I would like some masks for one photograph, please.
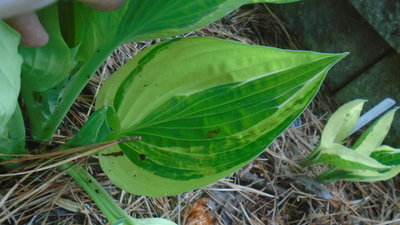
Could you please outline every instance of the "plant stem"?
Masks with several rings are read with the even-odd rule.
[[[124,221],[123,224],[126,225],[135,225],[134,219],[127,215],[125,211],[120,208],[113,199],[103,188],[97,181],[97,180],[88,173],[85,169],[80,166],[69,163],[58,167],[62,170],[66,170],[67,174],[71,176],[87,193],[91,197],[102,212],[110,223],[114,224],[120,221]]]
[[[102,50],[97,52],[87,61],[84,64],[66,85],[62,92],[65,93],[61,98],[60,102],[56,103],[56,107],[49,116],[41,116],[43,110],[38,105],[42,104],[35,101],[32,96],[32,92],[28,90],[23,91],[23,96],[26,101],[27,108],[30,115],[29,118],[36,118],[30,121],[31,125],[32,136],[39,141],[47,141],[51,140],[52,136],[68,112],[74,101],[75,101],[90,79],[91,75],[95,73],[95,72],[107,57],[111,54],[112,50]]]
[[[304,168],[305,167],[311,166],[311,165],[315,163],[315,159],[319,156],[321,151],[320,146],[319,146],[315,148],[306,158],[299,162],[299,165]]]

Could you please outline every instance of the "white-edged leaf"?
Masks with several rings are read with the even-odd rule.
[[[361,111],[366,100],[354,100],[342,106],[337,110],[333,113],[323,131],[321,139],[321,146],[328,146],[333,143],[341,144],[350,134],[353,129],[358,121],[360,116]]]
[[[101,89],[95,107],[114,105],[121,122],[121,137],[142,136],[140,141],[121,144],[100,153],[99,157],[102,168],[114,183],[127,191],[140,195],[161,196],[170,195],[201,187],[228,175],[247,163],[259,154],[300,115],[316,93],[329,69],[347,54],[327,54],[305,51],[294,51],[258,46],[251,46],[236,42],[203,37],[169,40],[146,49],[109,78]]]
[[[392,110],[391,110],[384,115],[380,118],[372,125],[366,130],[353,146],[353,149],[361,154],[368,156],[376,149],[381,145],[384,139],[388,133],[390,129],[394,117],[397,110],[397,108]]]
[[[340,144],[335,144],[335,143],[328,146],[320,147],[319,155],[313,159],[309,164],[324,163],[345,168],[360,169],[379,170],[390,169],[391,167],[380,163],[374,159],[368,156],[359,153]]]
[[[371,157],[383,164],[387,165],[396,166],[400,166],[400,149],[396,149],[389,146],[384,145],[382,146],[381,146],[372,152]]]
[[[362,182],[369,182],[382,181],[387,180],[392,178],[400,173],[400,166],[391,169],[383,172],[381,172],[370,170],[344,169],[346,168],[334,168],[327,171],[320,175],[319,178],[321,181],[328,182],[333,182],[339,180],[357,181]]]

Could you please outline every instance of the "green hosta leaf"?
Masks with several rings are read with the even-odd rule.
[[[354,128],[359,119],[361,111],[363,107],[365,100],[354,100],[342,106],[336,111],[332,115],[329,120],[322,134],[321,141],[321,146],[328,146],[333,143],[341,144],[350,134]]]
[[[262,3],[266,2],[277,3],[292,2],[292,0],[285,1],[281,0],[198,0],[194,1],[184,0],[126,0],[124,5],[118,9],[111,12],[99,12],[77,1],[58,1],[59,22],[63,39],[60,36],[60,30],[53,28],[58,22],[53,16],[41,16],[42,22],[48,27],[51,34],[49,45],[36,50],[23,50],[27,58],[24,68],[27,89],[22,93],[29,116],[36,119],[30,121],[31,133],[34,138],[40,140],[49,140],[59,125],[76,98],[89,80],[91,76],[118,45],[132,41],[147,40],[176,35],[195,30],[213,22],[242,5],[252,3]],[[56,15],[58,10],[54,6],[38,13],[44,15],[50,10],[49,14]],[[42,61],[43,58],[50,62],[49,64]],[[44,69],[45,73],[39,73]]]
[[[294,0],[199,0],[195,1],[181,0],[154,0],[150,1],[142,0],[126,0],[126,3],[119,9],[112,12],[105,13],[94,10],[80,3],[76,3],[74,8],[76,25],[74,37],[76,38],[75,43],[82,41],[81,53],[82,58],[86,58],[98,51],[111,48],[112,49],[121,44],[134,41],[150,40],[164,37],[168,37],[185,33],[201,28],[217,20],[237,8],[245,4],[256,3],[279,3],[294,2]]]
[[[318,163],[324,163],[337,166],[339,167],[357,169],[361,169],[380,170],[389,169],[390,167],[382,164],[366,155],[365,155],[339,144],[332,144],[327,147],[320,147],[316,150],[317,156],[312,159],[308,164],[310,165]]]
[[[43,25],[48,33],[50,38],[48,44],[39,48],[27,48],[21,47],[20,51],[24,59],[24,62],[22,68],[23,87],[35,91],[45,91],[55,86],[65,79],[70,73],[72,65],[72,60],[71,51],[63,39],[60,29],[58,19],[58,9],[56,5],[54,5],[40,11],[39,16],[43,23]]]
[[[400,166],[400,149],[396,149],[389,146],[381,146],[371,154],[371,157],[383,164],[388,165],[396,166]]]
[[[395,176],[400,173],[400,166],[393,168],[384,172],[381,172],[369,170],[361,170],[351,169],[337,168],[331,169],[325,172],[318,177],[321,181],[328,182],[332,182],[338,180],[358,181],[363,182],[370,182],[387,180]]]
[[[176,225],[176,223],[170,221],[165,219],[159,218],[149,218],[147,219],[135,219],[133,220],[135,225]]]
[[[120,130],[120,124],[119,119],[113,107],[105,106],[98,110],[93,114],[89,118],[89,119],[76,135],[75,135],[73,139],[66,143],[66,148],[85,146],[91,145],[110,140],[114,139],[118,134]]]
[[[400,150],[392,148],[388,146],[380,146],[389,130],[397,108],[390,111],[369,127],[357,141],[351,149],[344,146],[340,143],[350,134],[358,120],[364,101],[360,100],[356,100],[346,104],[339,108],[330,118],[322,136],[321,145],[312,152],[301,164],[307,166],[318,163],[325,163],[335,166],[318,176],[323,181],[349,180],[356,181],[377,181],[389,179],[396,175],[400,172]]]
[[[265,2],[270,3],[276,3],[278,4],[289,3],[301,1],[302,0],[272,0],[264,1],[266,0],[262,1],[264,0],[251,0],[253,1],[248,1],[248,3],[267,3]]]
[[[15,111],[18,102],[17,101],[20,89],[20,76],[22,59],[18,53],[19,35],[15,31],[2,21],[0,19],[0,136],[5,132],[6,126],[9,120],[12,116]]]
[[[353,150],[354,149],[361,154],[369,156],[371,153],[381,145],[383,141],[390,129],[395,113],[398,110],[396,109],[390,111],[383,116],[366,130],[353,146]]]
[[[158,218],[151,218],[141,219],[137,219],[130,217],[128,218],[124,218],[117,221],[112,224],[115,225],[177,225],[177,224],[173,222],[166,219]]]
[[[19,107],[17,107],[11,118],[8,122],[3,133],[0,136],[0,153],[5,154],[10,154],[14,155],[17,154],[23,154],[27,153],[25,146],[25,139],[26,137],[25,132],[25,128],[23,119],[21,111]],[[9,160],[15,157],[0,157],[0,161],[4,160]]]
[[[23,118],[19,107],[18,106],[18,97],[20,89],[20,77],[22,60],[20,55],[18,54],[19,34],[2,21],[0,19],[0,153],[5,154],[22,154],[26,153],[25,144],[25,130]],[[0,160],[8,160],[13,157],[0,157]]]
[[[175,194],[203,186],[232,173],[258,155],[283,131],[288,127],[305,108],[316,93],[327,72],[345,54],[324,54],[312,52],[293,51],[257,46],[250,46],[239,43],[211,38],[188,38],[172,40],[160,43],[145,50],[114,74],[101,89],[96,103],[98,107],[114,105],[121,121],[121,137],[142,136],[142,141],[121,144],[101,153],[100,158],[101,166],[113,182],[127,191],[142,195],[159,196]],[[110,153],[121,152],[126,156],[109,157]]]

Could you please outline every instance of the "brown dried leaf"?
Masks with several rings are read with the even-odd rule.
[[[184,223],[184,225],[215,225],[214,221],[213,221],[211,213],[207,210],[207,204],[209,203],[209,199],[207,198],[201,198],[196,201],[193,205],[189,206],[184,210],[183,210],[182,214],[187,217]]]

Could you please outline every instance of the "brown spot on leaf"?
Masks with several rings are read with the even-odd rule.
[[[146,159],[146,155],[142,154],[139,155],[141,161],[144,161]]]
[[[216,129],[208,132],[209,137],[210,136],[214,136],[220,133],[222,131],[218,128]]]

